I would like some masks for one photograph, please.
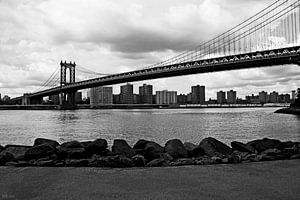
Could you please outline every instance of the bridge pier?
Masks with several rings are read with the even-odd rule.
[[[21,106],[22,105],[39,105],[43,103],[43,97],[30,97],[29,94],[24,94],[22,98]]]
[[[76,91],[73,91],[65,93],[60,93],[59,98],[60,96],[59,100],[60,104],[59,102],[59,108],[62,110],[72,110],[77,109],[76,103],[75,101],[75,97]]]

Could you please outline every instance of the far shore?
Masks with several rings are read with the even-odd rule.
[[[204,104],[202,105],[198,104],[176,105],[168,105],[146,104],[110,104],[92,107],[88,104],[79,104],[74,107],[74,109],[192,109],[213,108],[262,108],[271,107],[280,108],[287,107],[290,105],[288,104],[283,104],[279,103],[281,104]],[[0,105],[0,110],[60,110],[60,109],[59,105]]]

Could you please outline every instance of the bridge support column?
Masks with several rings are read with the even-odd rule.
[[[75,100],[75,97],[76,91],[69,91],[71,92],[63,93],[63,91],[60,95],[60,109],[63,110],[73,110],[77,108]]]
[[[21,105],[30,105],[31,103],[30,104],[30,99],[28,94],[23,94]]]

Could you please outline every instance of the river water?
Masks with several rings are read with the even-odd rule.
[[[144,110],[140,109],[128,110],[86,110],[64,111],[53,110],[37,111],[26,111],[14,110],[0,111],[0,145],[15,144],[32,145],[35,138],[40,137],[54,139],[60,142],[75,140],[82,141],[93,140],[97,138],[106,138],[111,146],[113,139],[119,138],[127,140],[129,144],[133,145],[138,139],[146,139],[155,141],[163,145],[169,139],[177,138],[198,144],[203,138],[211,136],[216,138],[228,144],[235,140],[245,142],[255,139],[266,137],[274,138],[282,140],[300,141],[300,117],[295,115],[275,114],[274,111],[278,108],[206,108],[202,109],[150,109]]]

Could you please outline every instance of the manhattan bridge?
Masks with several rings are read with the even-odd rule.
[[[66,105],[75,106],[75,93],[79,90],[96,87],[138,81],[202,73],[263,67],[267,67],[292,64],[300,66],[300,0],[277,0],[266,8],[236,26],[212,39],[199,45],[193,49],[184,52],[176,56],[143,68],[123,73],[113,74],[106,74],[96,73],[97,77],[80,81],[76,81],[76,74],[80,73],[96,74],[93,72],[72,62],[61,61],[59,67],[39,89],[32,93],[25,93],[23,96],[12,99],[15,104],[26,105],[41,104],[44,97],[55,95],[59,95],[61,106]]]

